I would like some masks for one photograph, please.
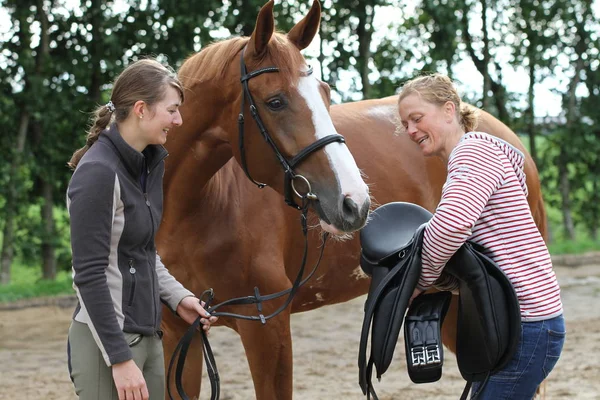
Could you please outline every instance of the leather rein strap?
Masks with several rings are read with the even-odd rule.
[[[308,253],[308,228],[307,224],[308,200],[306,196],[302,198],[301,217],[302,230],[304,238],[304,248],[301,266],[293,284],[291,288],[269,295],[260,295],[258,287],[254,287],[254,295],[250,296],[235,298],[228,300],[213,306],[211,304],[214,298],[214,293],[212,289],[207,290],[200,296],[200,300],[205,302],[204,308],[213,316],[237,318],[246,320],[259,321],[264,324],[270,319],[276,316],[289,306],[299,288],[307,282],[315,273],[322,258],[328,236],[327,231],[323,235],[321,249],[316,263],[309,275],[303,279]],[[167,375],[167,389],[170,400],[174,400],[171,391],[171,382],[172,370],[177,358],[177,365],[175,375],[175,382],[178,394],[182,400],[190,400],[183,387],[182,379],[185,360],[195,332],[199,330],[202,336],[203,354],[211,386],[211,400],[218,400],[220,395],[220,380],[214,356],[207,336],[200,323],[201,317],[198,317],[188,329],[176,347],[169,363]],[[248,305],[256,304],[258,315],[246,315],[217,311],[220,307],[236,305]],[[286,301],[272,313],[265,316],[262,308],[263,302],[279,298],[287,295]]]
[[[275,67],[266,67],[248,73],[244,59],[245,48],[241,51],[240,62],[240,68],[241,76],[240,81],[242,85],[242,98],[240,112],[238,116],[239,148],[242,167],[247,177],[258,187],[262,189],[267,185],[253,179],[248,168],[246,154],[244,144],[244,121],[245,103],[248,102],[250,113],[256,124],[264,140],[268,143],[282,167],[285,173],[284,180],[285,203],[301,211],[301,207],[294,201],[294,193],[302,197],[293,187],[292,183],[295,179],[299,178],[306,182],[309,188],[307,196],[310,200],[317,200],[317,196],[311,193],[309,181],[301,175],[297,175],[294,170],[304,159],[314,152],[331,143],[335,142],[344,143],[345,141],[344,137],[338,134],[332,134],[319,139],[302,150],[290,160],[283,155],[268,132],[259,114],[255,103],[249,89],[248,82],[251,79],[264,73],[270,73],[279,72],[279,68]],[[302,73],[306,76],[312,74],[312,67],[309,70]]]

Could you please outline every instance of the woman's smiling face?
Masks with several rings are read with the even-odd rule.
[[[183,121],[179,109],[181,102],[180,93],[173,87],[168,85],[164,98],[153,106],[148,116],[143,125],[144,136],[148,144],[158,144],[162,145],[166,142],[168,131],[175,126],[180,126]]]
[[[447,108],[425,101],[418,93],[413,93],[403,98],[398,105],[402,125],[412,141],[418,144],[425,156],[439,155],[446,149],[446,132],[449,127],[448,121],[449,115]]]

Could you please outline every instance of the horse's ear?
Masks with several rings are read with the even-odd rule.
[[[263,56],[267,48],[268,43],[273,35],[274,29],[274,19],[273,12],[274,0],[271,0],[262,7],[258,15],[255,28],[248,43],[247,53],[251,54],[255,57],[259,58]]]
[[[321,17],[321,7],[318,0],[314,0],[310,10],[307,15],[292,28],[287,35],[289,40],[296,45],[299,50],[302,50],[309,45],[318,31]]]

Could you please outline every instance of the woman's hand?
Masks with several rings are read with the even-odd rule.
[[[205,331],[209,330],[212,323],[216,322],[218,318],[210,315],[204,308],[204,302],[200,302],[198,298],[192,296],[188,296],[181,300],[177,307],[176,311],[178,315],[188,323],[191,324],[196,320],[198,316],[204,317],[200,321]]]
[[[149,400],[149,394],[145,380],[141,371],[132,359],[127,361],[112,365],[112,375],[118,394],[120,400]]]
[[[409,300],[409,306],[411,305],[413,300],[418,296],[424,292],[424,290],[422,290],[417,287],[416,287],[413,292]]]

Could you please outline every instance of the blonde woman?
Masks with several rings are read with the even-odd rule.
[[[523,154],[511,145],[484,132],[476,132],[477,116],[475,109],[462,102],[451,80],[444,75],[435,74],[420,77],[406,83],[399,94],[398,107],[403,131],[418,145],[425,156],[437,156],[447,164],[448,176],[442,192],[441,200],[432,218],[426,226],[422,251],[422,272],[413,298],[434,284],[444,289],[456,290],[459,286],[449,278],[438,281],[445,264],[466,240],[479,244],[507,275],[516,290],[519,301],[522,321],[520,342],[514,356],[504,369],[492,376],[476,399],[502,400],[532,399],[538,386],[552,370],[560,356],[566,335],[560,291],[547,248],[531,214],[527,201]],[[473,384],[472,393],[479,392],[480,382]]]

